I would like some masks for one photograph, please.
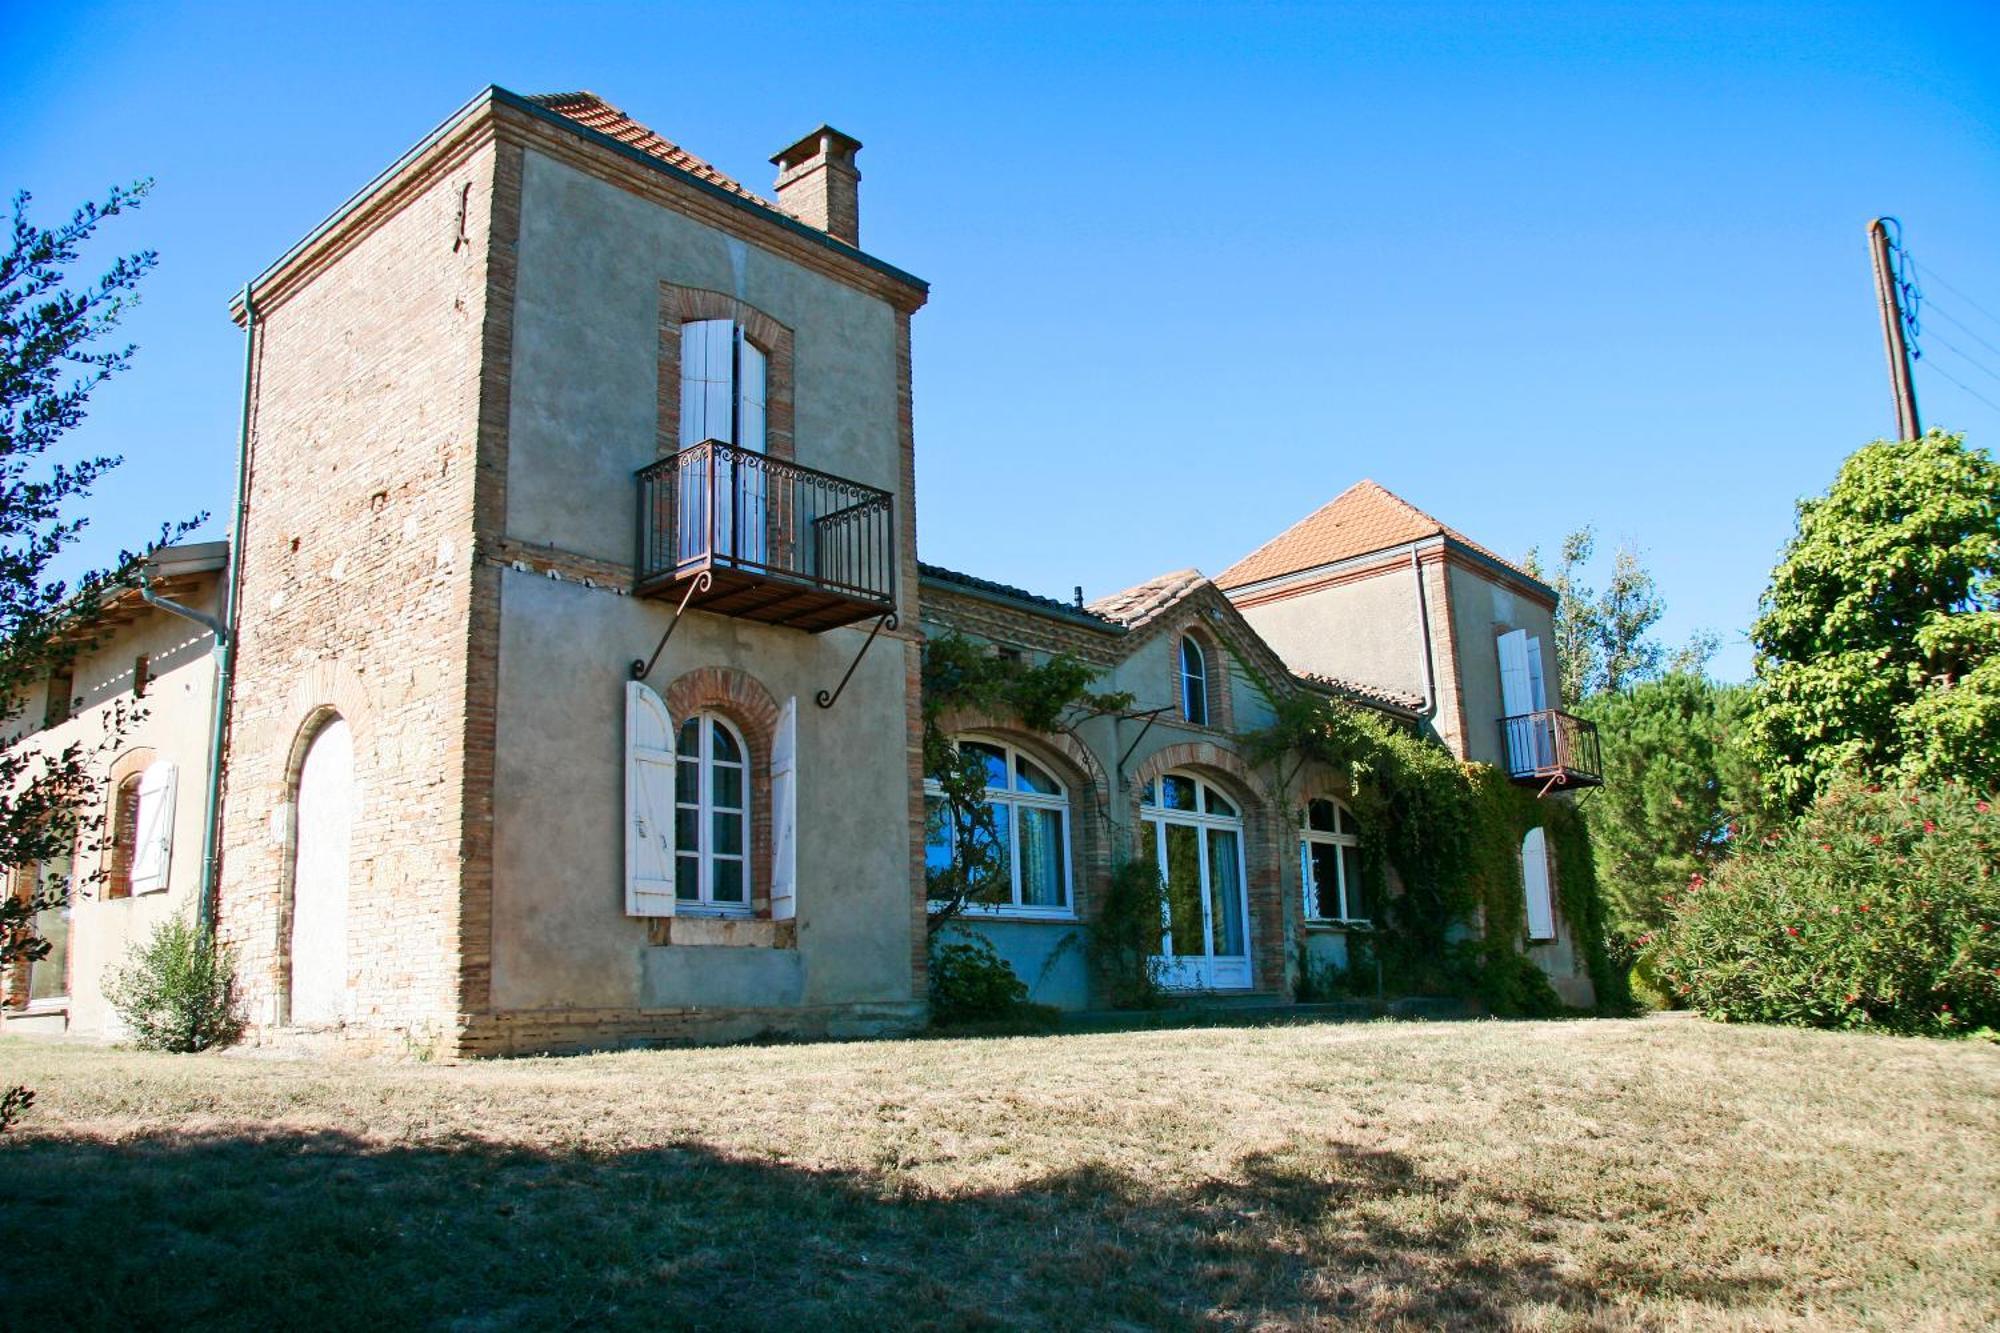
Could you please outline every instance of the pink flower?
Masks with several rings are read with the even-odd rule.
[[[1870,835],[1870,841],[1872,845],[1881,845],[1884,840],[1880,834]]]
[[[1983,814],[1989,812],[1990,806],[1987,801],[1982,800],[1975,803],[1975,807],[1976,811]]]
[[[1707,882],[1704,876],[1699,872],[1695,872],[1691,874],[1689,881],[1689,890],[1693,891],[1705,886]]]
[[[1788,936],[1796,937],[1800,934],[1796,927],[1788,925],[1784,928]]]
[[[1933,821],[1927,820],[1923,824],[1923,829],[1926,834],[1934,834],[1937,830],[1936,824]]]
[[[1859,905],[1859,911],[1866,912],[1870,910],[1870,904],[1864,903]]]

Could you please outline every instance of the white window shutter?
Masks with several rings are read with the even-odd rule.
[[[1524,654],[1529,683],[1529,696],[1532,710],[1539,711],[1549,708],[1544,670],[1542,643],[1539,636],[1526,636]]]
[[[1545,941],[1555,938],[1550,870],[1544,829],[1537,827],[1529,831],[1523,839],[1521,851],[1523,879],[1526,903],[1527,933],[1531,940]]]
[[[796,750],[797,699],[788,698],[781,714],[773,746],[771,781],[772,835],[771,915],[776,921],[794,918],[796,909],[796,831],[797,827]]]
[[[675,727],[662,699],[641,681],[626,684],[625,795],[626,856],[625,911],[629,917],[669,917],[675,914]]]
[[[130,885],[133,895],[167,889],[177,788],[177,767],[169,761],[159,760],[148,766],[141,777],[135,825],[136,829]]]
[[[1527,636],[1524,630],[1516,630],[1499,636],[1497,642],[1503,702],[1503,716],[1517,716],[1534,711],[1533,696],[1528,664]]]

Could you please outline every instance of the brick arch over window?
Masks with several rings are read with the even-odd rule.
[[[696,320],[733,319],[766,357],[765,420],[767,456],[784,460],[794,459],[794,332],[761,311],[725,293],[662,282],[660,288],[657,399],[657,449],[660,456],[669,456],[679,451],[682,325]]]
[[[145,770],[158,759],[157,751],[151,747],[135,747],[122,753],[110,766],[104,791],[98,847],[97,896],[104,899],[130,897],[139,783]]]
[[[1067,788],[1070,815],[1073,906],[1079,917],[1091,917],[1109,880],[1111,861],[1111,785],[1097,756],[1067,733],[1039,733],[979,710],[959,708],[942,712],[937,723],[948,736],[990,737],[1013,745],[1044,766]]]
[[[1190,770],[1213,782],[1238,804],[1243,817],[1252,945],[1253,985],[1258,990],[1276,990],[1284,985],[1288,952],[1284,868],[1288,859],[1296,859],[1296,840],[1262,781],[1236,752],[1210,741],[1193,741],[1164,746],[1136,767],[1126,787],[1127,812],[1135,838],[1144,830],[1139,805],[1146,785],[1171,770]]]
[[[767,688],[752,676],[734,668],[702,667],[684,673],[661,694],[676,728],[696,713],[715,713],[734,725],[747,745],[751,820],[747,876],[753,912],[759,917],[770,916],[771,830],[771,760],[781,709]]]
[[[1184,638],[1192,638],[1202,652],[1206,690],[1207,719],[1205,727],[1225,731],[1232,730],[1234,722],[1227,651],[1213,631],[1193,615],[1189,616],[1172,629],[1170,636],[1171,695],[1175,706],[1174,720],[1188,726],[1183,707],[1181,645]]]

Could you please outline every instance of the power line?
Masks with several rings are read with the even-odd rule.
[[[1968,306],[1996,324],[2000,326],[2000,317],[1987,310],[1967,294],[1947,281],[1928,265],[1919,263],[1912,258],[1909,262],[1946,290],[1960,297]]]
[[[1944,370],[1933,361],[1926,361],[1922,363],[1972,397],[1995,411],[2000,413],[2000,404],[1984,396]]]
[[[1930,304],[1930,313],[1944,319],[1958,328],[1989,351],[2000,354],[2000,347],[1989,342],[1977,332],[1947,312],[1936,306],[1934,302]]]
[[[1927,336],[1927,341],[1941,346],[1957,355],[1976,369],[2000,381],[2000,374],[1968,354],[1950,342],[1933,334]]]

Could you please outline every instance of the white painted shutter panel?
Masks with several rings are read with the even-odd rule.
[[[1500,636],[1497,641],[1503,700],[1503,715],[1512,716],[1528,713],[1534,709],[1532,689],[1528,666],[1527,637],[1525,631],[1517,630]]]
[[[675,907],[675,729],[662,699],[641,681],[626,684],[625,806],[626,850],[625,912],[631,917],[671,917]]]
[[[1526,636],[1524,650],[1525,663],[1528,674],[1530,707],[1534,712],[1549,708],[1545,681],[1542,643],[1538,636]]]
[[[143,772],[139,789],[132,871],[130,883],[133,895],[167,889],[177,788],[177,767],[169,761],[158,760]]]
[[[1522,869],[1526,903],[1527,931],[1529,938],[1535,940],[1549,940],[1555,937],[1550,871],[1544,830],[1538,827],[1527,832],[1522,844]]]
[[[771,783],[773,863],[771,883],[771,916],[778,921],[795,917],[797,803],[796,780],[796,739],[797,701],[795,696],[787,699],[779,721],[773,747]]]

